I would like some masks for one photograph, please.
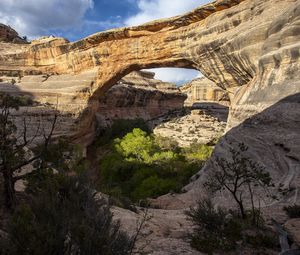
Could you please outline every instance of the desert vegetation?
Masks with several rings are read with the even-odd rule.
[[[50,170],[41,172],[37,172],[28,179],[28,187],[26,191],[27,195],[26,203],[21,203],[16,209],[10,221],[8,230],[9,238],[7,242],[3,244],[3,254],[114,254],[131,254],[134,245],[133,238],[121,231],[119,222],[113,221],[109,204],[105,201],[101,199],[95,200],[96,192],[92,190],[82,176],[75,176],[71,177],[61,173],[55,174]]]
[[[104,193],[109,194],[118,201],[129,201],[137,203],[149,198],[153,198],[171,192],[180,192],[182,187],[187,184],[191,176],[196,173],[210,156],[213,148],[213,146],[194,144],[188,148],[179,148],[177,142],[167,138],[159,137],[152,135],[146,127],[140,122],[140,127],[131,129],[128,133],[121,131],[119,136],[111,136],[111,141],[107,141],[110,152],[105,155],[100,161],[99,172],[101,183],[99,187]],[[115,133],[115,127],[110,128],[110,133]],[[100,136],[98,144],[102,144],[103,140]],[[120,121],[116,127],[120,129]]]
[[[188,217],[193,223],[195,227],[193,232],[190,236],[191,245],[199,251],[209,254],[215,254],[216,252],[227,253],[243,247],[243,248],[248,247],[253,250],[253,249],[258,253],[250,253],[253,254],[270,254],[269,252],[279,247],[276,234],[266,225],[264,220],[258,211],[253,212],[250,210],[245,212],[245,218],[242,218],[238,210],[228,210],[220,207],[216,207],[211,200],[207,199],[203,200],[199,201],[196,207],[189,210],[186,213]],[[255,224],[253,224],[253,218],[255,218]]]
[[[113,220],[110,208],[110,201],[100,197],[96,198],[97,192],[89,182],[86,176],[88,163],[82,156],[83,154],[80,146],[74,145],[67,140],[51,140],[58,116],[55,115],[49,132],[45,131],[42,126],[38,126],[32,137],[28,138],[27,121],[24,117],[22,129],[19,130],[12,119],[11,110],[17,111],[24,103],[23,98],[13,97],[6,94],[1,94],[0,101],[1,105],[0,122],[0,167],[3,183],[3,195],[1,201],[5,207],[1,209],[1,227],[4,223],[5,237],[0,239],[0,254],[7,254],[132,254],[134,250],[138,232],[130,236],[120,229],[120,223]],[[25,192],[20,193],[15,191],[15,183],[21,180],[26,184]],[[32,142],[39,137],[44,138],[36,147]],[[30,165],[31,171],[22,171],[23,167]]]
[[[227,158],[216,157],[217,168],[211,172],[204,185],[210,194],[224,191],[228,193],[236,206],[230,210],[215,206],[211,199],[204,199],[199,201],[196,207],[190,209],[186,213],[195,226],[194,232],[190,236],[191,245],[200,251],[212,254],[217,251],[228,252],[243,246],[254,248],[258,254],[269,254],[268,249],[274,249],[279,246],[276,234],[266,224],[261,212],[260,204],[259,200],[270,196],[268,189],[273,186],[271,177],[264,167],[247,156],[245,154],[249,148],[245,144],[240,143],[230,149],[230,156]],[[285,210],[291,214],[295,214],[297,207],[290,207]],[[255,193],[260,186],[260,194]]]

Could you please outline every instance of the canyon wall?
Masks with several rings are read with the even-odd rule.
[[[21,96],[25,101],[30,98],[34,101],[33,105],[27,105],[22,107],[17,111],[13,111],[12,114],[19,127],[22,127],[24,117],[28,118],[29,131],[28,135],[31,137],[35,134],[36,128],[40,122],[47,131],[51,126],[52,116],[56,108],[60,112],[56,129],[55,137],[66,136],[70,137],[75,133],[77,129],[88,129],[93,130],[97,127],[101,129],[108,127],[117,119],[142,119],[147,121],[161,117],[169,112],[183,108],[186,95],[180,92],[175,84],[163,82],[154,78],[154,73],[138,71],[133,72],[122,78],[119,82],[106,92],[98,99],[99,106],[95,113],[94,120],[91,127],[81,126],[80,116],[85,110],[86,102],[88,99],[87,91],[96,81],[97,70],[91,70],[74,75],[69,74],[57,75],[40,75],[10,76],[0,75],[0,91],[8,93],[15,96]],[[86,146],[93,138],[94,132],[88,132],[79,141]]]
[[[186,97],[176,86],[175,84],[163,82],[159,80],[154,79],[154,73],[138,71],[140,72],[133,72],[123,78],[103,95],[99,100],[99,107],[96,114],[98,126],[103,128],[111,125],[114,120],[119,119],[142,119],[146,121],[150,121],[168,114],[169,112],[183,108]]]
[[[25,74],[33,74],[38,72],[55,74],[70,73],[78,73],[97,68],[97,80],[87,91],[86,111],[82,116],[82,122],[89,126],[94,112],[98,107],[98,98],[125,75],[135,70],[154,67],[181,67],[198,69],[207,77],[221,87],[229,91],[232,98],[232,110],[229,121],[229,126],[233,127],[250,116],[264,109],[284,97],[299,91],[299,86],[294,83],[290,86],[281,86],[276,84],[284,82],[287,78],[296,81],[297,55],[299,37],[297,20],[298,18],[299,0],[293,0],[283,1],[279,0],[220,0],[199,8],[182,16],[152,22],[136,27],[117,29],[95,34],[73,43],[61,38],[45,38],[34,42],[18,52],[0,50],[0,70],[12,70],[21,72]],[[274,90],[278,94],[267,98],[258,96],[262,90],[269,96]],[[78,130],[78,137],[91,130],[82,131]],[[246,106],[242,111],[240,105]],[[259,105],[253,102],[259,100]]]
[[[61,113],[62,119],[54,135],[70,135],[76,141],[87,144],[92,141],[95,128],[95,116],[101,105],[101,97],[123,77],[133,71],[156,67],[182,67],[200,70],[206,77],[229,93],[231,105],[227,133],[217,146],[211,159],[207,163],[184,189],[185,193],[160,197],[154,202],[162,208],[185,210],[206,194],[203,185],[209,172],[217,168],[215,161],[217,156],[230,157],[229,148],[242,141],[249,146],[248,156],[262,165],[270,172],[275,184],[272,194],[278,195],[279,201],[262,201],[262,210],[270,217],[276,216],[284,205],[296,203],[300,203],[299,191],[300,183],[300,137],[299,133],[300,107],[300,59],[300,0],[218,0],[181,16],[152,22],[136,27],[117,29],[95,34],[76,42],[71,43],[62,38],[44,38],[27,45],[0,43],[0,72],[7,80],[0,90],[5,91],[12,90],[16,93],[33,95],[38,104],[27,111],[43,109],[45,117],[51,119],[49,105],[56,106]],[[197,254],[182,240],[190,227],[186,221],[182,210],[167,211],[150,209],[153,216],[148,226],[153,238],[150,248],[153,254]],[[124,226],[135,226],[137,214],[116,208],[115,215],[125,222]],[[232,199],[223,192],[215,196],[215,201],[223,206],[232,205]],[[17,81],[17,86],[12,86],[10,82],[11,76]],[[280,193],[280,189],[286,190],[285,196]],[[40,112],[33,116],[39,118]],[[18,84],[19,77],[23,81]]]
[[[243,141],[249,145],[251,157],[265,165],[278,184],[283,181],[287,185],[291,184],[289,180],[298,180],[293,174],[299,172],[300,139],[299,134],[299,102],[298,97],[300,90],[299,56],[300,22],[300,0],[220,0],[198,8],[182,16],[150,22],[141,26],[117,29],[95,34],[76,42],[71,43],[62,38],[44,38],[24,46],[0,44],[0,73],[16,73],[21,76],[38,74],[57,79],[66,75],[81,75],[86,72],[95,71],[95,82],[78,86],[68,86],[64,96],[70,96],[70,106],[78,98],[81,102],[75,111],[72,107],[58,108],[73,115],[76,111],[76,125],[71,125],[70,132],[75,140],[85,143],[90,143],[94,129],[95,115],[100,106],[100,98],[123,77],[132,71],[156,67],[182,67],[200,70],[206,77],[229,93],[231,104],[226,136],[216,149],[215,155],[226,153],[233,142]],[[190,190],[197,192],[196,186]],[[199,178],[194,184],[201,183]],[[181,206],[189,200],[185,199]],[[211,164],[210,169],[216,167]],[[285,181],[282,176],[287,176]]]

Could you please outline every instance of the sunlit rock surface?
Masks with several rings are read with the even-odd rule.
[[[199,104],[207,102],[212,102],[224,105],[229,106],[230,102],[229,101],[229,97],[228,92],[215,84],[215,83],[208,79],[204,77],[200,77],[202,78],[197,78],[186,84],[185,84],[180,88],[181,92],[185,93],[187,96],[185,103],[186,106],[197,106],[197,104]]]
[[[74,140],[83,143],[91,142],[95,128],[95,117],[100,105],[100,98],[123,77],[133,71],[149,68],[162,67],[181,67],[197,69],[213,82],[228,92],[231,104],[226,135],[217,146],[212,158],[185,189],[185,193],[178,195],[167,195],[158,199],[157,204],[163,208],[177,209],[178,217],[183,217],[183,211],[196,202],[205,192],[203,185],[207,173],[215,168],[215,157],[222,155],[228,157],[228,148],[241,140],[249,146],[249,156],[266,167],[275,182],[274,194],[279,195],[278,188],[282,185],[290,191],[276,202],[267,200],[261,205],[268,217],[276,217],[283,205],[299,202],[300,140],[299,130],[300,54],[300,0],[218,0],[184,15],[162,20],[155,21],[136,27],[118,29],[92,35],[82,40],[73,43],[61,38],[45,38],[26,45],[0,43],[0,71],[2,75],[12,75],[16,77],[37,75],[49,77],[48,79],[64,79],[65,75],[74,76],[94,72],[94,83],[70,84],[56,91],[49,97],[43,97],[45,101],[49,100],[50,104],[63,104],[57,107],[76,121],[68,127],[63,125]],[[157,242],[152,246],[157,254],[175,254],[182,239],[175,234],[177,230],[171,229],[170,239],[159,234],[156,237]],[[215,197],[215,201],[222,206],[229,206],[233,203],[226,193],[222,193]],[[153,216],[156,221],[150,224],[152,231],[158,226],[164,225],[160,211],[154,211]],[[183,230],[182,223],[171,215],[169,224]],[[55,100],[55,94],[60,94],[63,100]],[[63,129],[57,128],[56,135],[64,133]],[[128,220],[124,213],[123,221]]]

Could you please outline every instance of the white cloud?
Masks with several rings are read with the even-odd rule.
[[[181,84],[187,82],[196,78],[203,75],[199,72],[200,71],[190,69],[178,68],[157,68],[153,69],[148,69],[148,71],[155,72],[155,78],[163,81],[172,82],[177,84]]]
[[[211,2],[211,0],[154,0],[138,0],[137,4],[140,11],[135,15],[128,18],[124,23],[129,26],[139,25],[143,23],[157,19],[170,17],[178,15],[190,11],[195,8],[204,4]]]
[[[85,13],[88,9],[93,7],[93,0],[0,0],[0,22],[9,25],[18,31],[20,35],[25,35],[32,38],[41,35],[48,35],[50,30],[59,29],[67,29],[71,27],[78,26],[82,23]]]

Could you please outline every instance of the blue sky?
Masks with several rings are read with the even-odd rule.
[[[7,24],[16,29],[20,35],[33,39],[41,36],[52,35],[65,37],[71,41],[75,41],[97,32],[119,27],[138,25],[156,19],[170,17],[184,13],[193,9],[199,6],[210,2],[210,0],[0,0],[0,23]],[[161,69],[154,70],[157,74],[157,78],[167,81],[181,83],[192,79],[198,76],[199,72],[181,69]]]

